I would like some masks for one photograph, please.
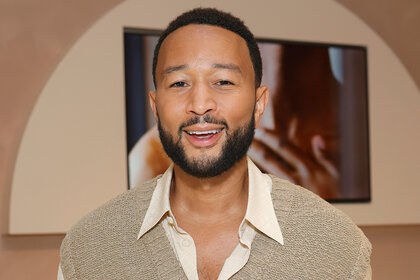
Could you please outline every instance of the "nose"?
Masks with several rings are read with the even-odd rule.
[[[217,105],[214,94],[209,87],[203,84],[194,85],[189,94],[187,110],[189,114],[204,115],[213,111],[217,109]]]

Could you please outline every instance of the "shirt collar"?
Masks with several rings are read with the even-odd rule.
[[[162,177],[158,179],[155,189],[152,195],[151,201],[142,223],[137,239],[141,238],[143,235],[156,225],[167,212],[170,212],[170,208],[169,195],[173,172],[173,163],[170,166],[162,176]]]
[[[247,159],[248,169],[249,190],[247,209],[244,219],[250,223],[259,231],[283,245],[284,243],[282,234],[274,209],[271,197],[272,181],[268,175],[262,173],[249,158]],[[169,199],[170,189],[173,172],[173,164],[172,164],[158,181],[152,196],[149,207],[143,220],[137,239],[141,238],[142,236],[157,224],[166,213],[171,212]]]
[[[281,244],[284,245],[283,236],[276,215],[271,197],[272,185],[272,179],[267,175],[262,173],[248,157],[248,169],[249,191],[247,210],[244,219],[248,221],[259,231]]]

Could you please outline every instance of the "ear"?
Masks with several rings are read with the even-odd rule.
[[[267,105],[269,100],[269,91],[268,87],[264,86],[261,86],[256,89],[256,101],[254,114],[255,120],[255,127],[256,129],[259,125],[260,120]]]
[[[155,119],[156,120],[157,120],[157,116],[156,103],[156,91],[149,91],[149,100],[150,106],[153,112]]]

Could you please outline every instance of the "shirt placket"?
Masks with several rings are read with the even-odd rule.
[[[170,227],[172,240],[174,241],[173,244],[175,246],[176,252],[182,267],[186,275],[189,280],[199,280],[198,275],[197,269],[197,265],[196,250],[193,238],[186,232],[178,226],[174,217],[170,212],[167,221]]]

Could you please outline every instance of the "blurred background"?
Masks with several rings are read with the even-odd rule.
[[[127,28],[163,29],[169,21],[182,11],[198,6],[211,6],[230,11],[244,20],[257,37],[290,40],[359,45],[366,45],[368,54],[369,117],[372,199],[371,203],[356,205],[337,205],[358,223],[373,245],[372,266],[374,279],[417,279],[420,271],[418,264],[420,257],[420,189],[418,170],[420,163],[420,60],[419,51],[420,2],[413,0],[383,0],[361,1],[357,0],[289,1],[266,0],[263,5],[250,1],[201,1],[185,0],[160,4],[147,0],[76,0],[72,1],[56,0],[21,1],[0,0],[0,279],[56,279],[59,256],[59,247],[67,229],[87,212],[127,189],[127,158],[125,122],[123,30]]]

